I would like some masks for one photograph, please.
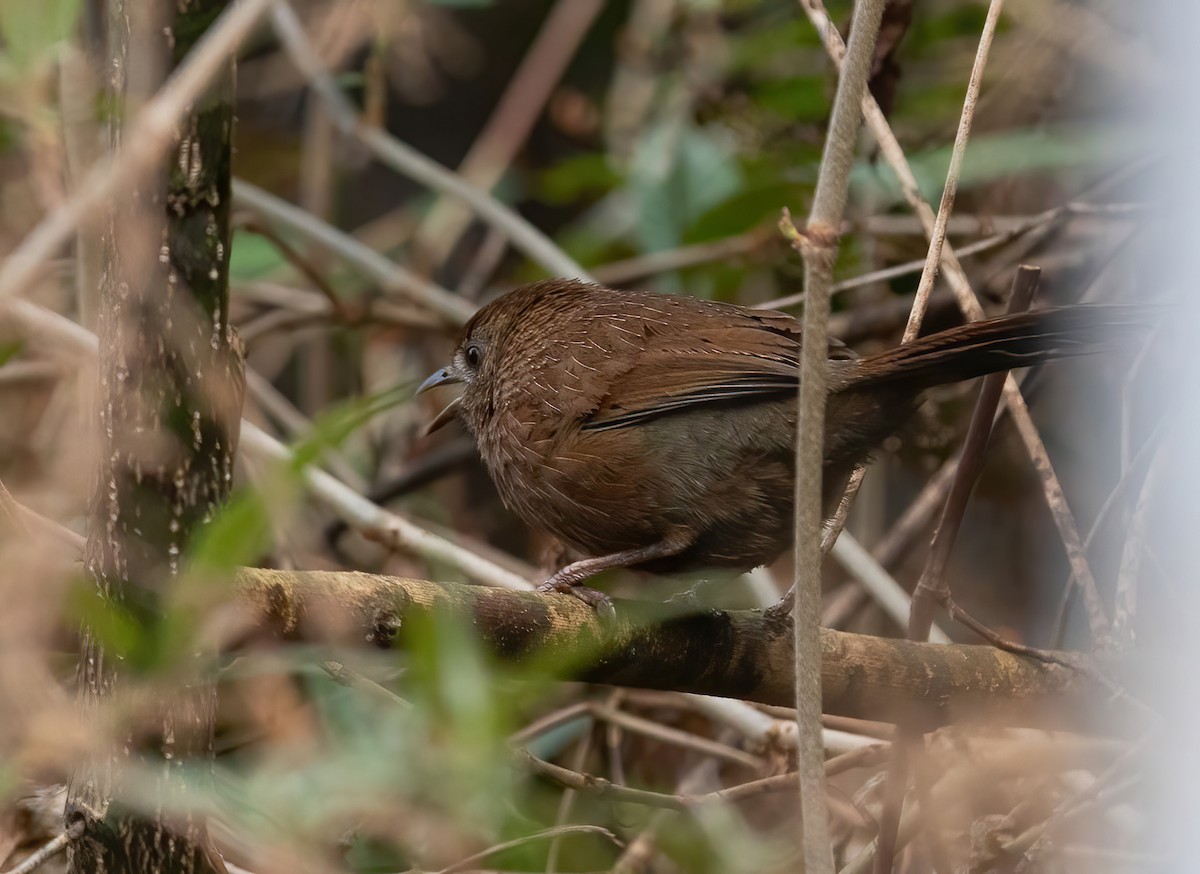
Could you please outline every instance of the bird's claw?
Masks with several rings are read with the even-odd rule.
[[[568,581],[558,581],[552,578],[537,587],[537,591],[541,593],[557,593],[569,595],[583,602],[593,609],[599,622],[606,628],[613,628],[616,623],[616,615],[614,603],[610,597],[604,593],[585,586],[572,584]]]

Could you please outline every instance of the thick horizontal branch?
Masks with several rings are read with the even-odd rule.
[[[504,661],[545,664],[567,677],[598,683],[698,693],[787,706],[793,703],[791,619],[771,619],[756,611],[708,611],[684,614],[676,606],[617,600],[617,620],[611,628],[602,627],[589,607],[569,597],[356,573],[243,569],[237,575],[242,602],[275,631],[289,637],[312,637],[388,648],[403,645],[406,626],[437,611],[472,624],[484,645]],[[934,727],[949,722],[982,720],[1006,726],[1085,727],[1091,731],[1124,732],[1132,718],[1129,708],[1091,671],[1042,662],[985,646],[930,644],[821,630],[823,710],[830,714]],[[1083,657],[1063,653],[1064,662]]]

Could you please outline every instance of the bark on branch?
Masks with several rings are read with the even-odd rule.
[[[574,598],[359,573],[246,569],[238,572],[238,591],[254,622],[264,622],[285,637],[310,637],[389,648],[402,645],[407,624],[438,611],[471,623],[485,646],[502,659],[521,662],[541,659],[567,676],[591,682],[707,694],[779,705],[793,704],[791,619],[771,619],[756,611],[709,611],[687,614],[670,605],[618,600],[616,626],[604,630],[587,607]],[[984,720],[999,725],[1086,728],[1091,731],[1125,732],[1135,718],[1131,710],[1098,676],[1098,665],[1073,654],[1060,654],[1092,670],[1080,670],[1007,653],[989,646],[930,644],[821,630],[823,708],[825,713],[933,727],[950,722]]]

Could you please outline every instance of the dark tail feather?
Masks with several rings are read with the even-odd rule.
[[[845,389],[855,389],[894,382],[903,382],[906,388],[917,391],[937,385],[969,379],[1004,370],[1026,367],[1061,358],[1094,353],[1113,348],[1133,335],[1134,329],[1142,333],[1152,325],[1144,312],[1133,306],[1078,305],[1030,311],[962,325],[862,359]]]

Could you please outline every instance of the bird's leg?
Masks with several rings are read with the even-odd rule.
[[[537,591],[545,593],[556,592],[572,595],[592,607],[606,622],[615,619],[615,612],[611,599],[600,591],[580,585],[581,582],[605,570],[633,566],[656,559],[669,557],[680,553],[694,542],[694,535],[689,532],[672,534],[655,544],[574,562],[563,567],[537,587]]]

